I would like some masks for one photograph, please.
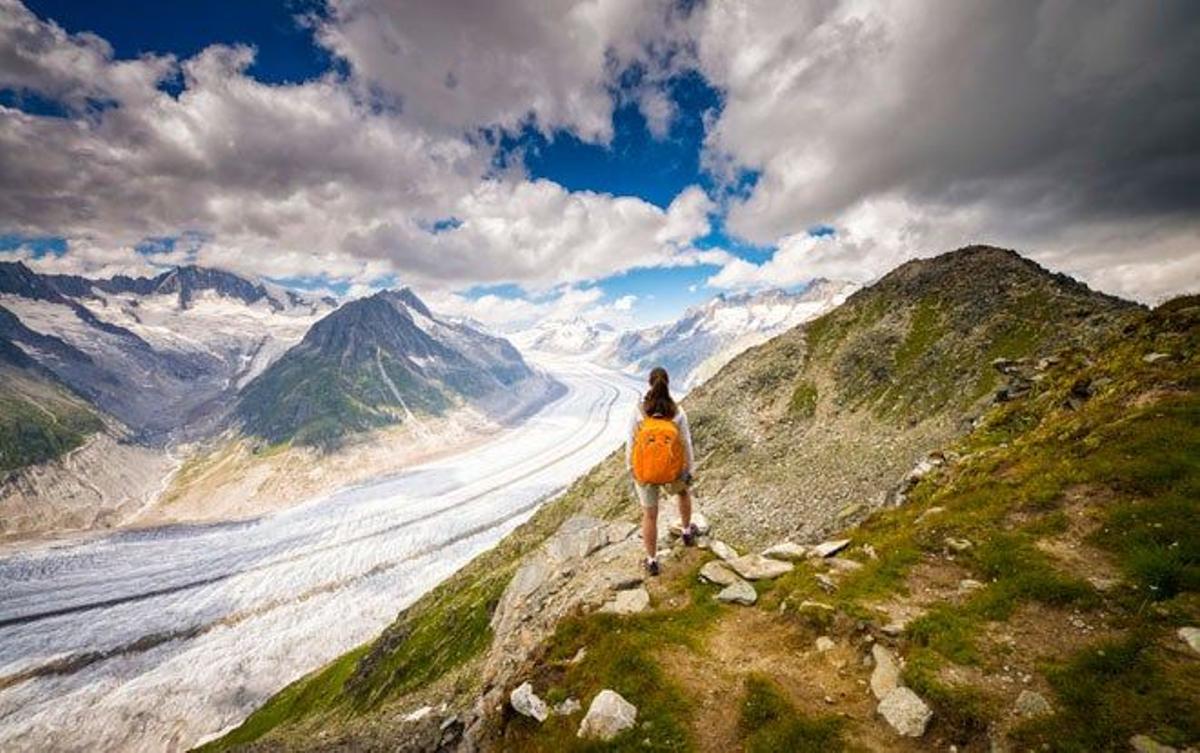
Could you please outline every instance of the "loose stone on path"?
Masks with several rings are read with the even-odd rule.
[[[793,570],[795,566],[790,563],[768,558],[758,554],[749,554],[729,561],[729,566],[744,578],[751,580],[773,579]]]
[[[531,684],[527,681],[512,691],[510,695],[510,703],[513,709],[523,715],[534,719],[540,723],[545,721],[549,713],[546,703],[535,694]]]
[[[700,568],[699,577],[705,581],[717,585],[724,586],[728,586],[739,580],[738,576],[726,565],[720,561],[710,561]]]
[[[590,738],[609,741],[623,731],[635,725],[638,709],[613,690],[605,689],[596,695],[578,729],[577,736],[581,738]]]
[[[888,693],[877,708],[878,712],[898,734],[908,737],[919,737],[923,735],[932,716],[932,711],[924,701],[907,687],[899,686]]]
[[[718,601],[749,606],[755,604],[757,600],[757,593],[753,587],[748,583],[739,579],[719,592],[715,597]]]
[[[600,612],[624,615],[637,613],[645,610],[649,605],[649,595],[645,588],[640,588],[618,591],[615,598],[600,608]]]

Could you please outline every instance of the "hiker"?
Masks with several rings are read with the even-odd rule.
[[[691,500],[689,488],[692,482],[693,454],[692,442],[686,414],[671,397],[669,390],[669,376],[665,369],[656,366],[649,374],[650,389],[632,412],[626,447],[626,464],[633,477],[636,493],[642,508],[642,533],[646,556],[644,566],[649,575],[658,575],[657,544],[658,500],[663,492],[678,496],[683,541],[686,546],[694,546],[697,535],[697,528],[691,521]]]

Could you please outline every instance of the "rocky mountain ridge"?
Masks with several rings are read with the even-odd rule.
[[[440,415],[459,402],[491,403],[493,410],[503,409],[502,401],[519,402],[512,389],[520,382],[532,393],[542,394],[559,389],[553,381],[531,369],[510,343],[462,324],[438,319],[410,289],[384,291],[349,303],[315,324],[298,344],[246,386],[235,409],[244,431],[272,442],[291,441],[320,445],[334,445],[346,435],[413,419],[420,415]]]
[[[603,358],[617,367],[644,373],[656,366],[664,366],[671,374],[678,391],[686,391],[705,381],[738,354],[841,304],[859,286],[849,283],[817,279],[798,292],[770,290],[732,295],[720,294],[704,304],[689,309],[677,320],[668,324],[623,334],[606,349]]]
[[[740,411],[721,432],[697,429],[699,500],[711,529],[706,550],[669,547],[662,579],[643,580],[632,523],[636,513],[619,455],[611,457],[506,539],[409,608],[381,638],[287,688],[212,749],[592,750],[591,729],[611,728],[614,749],[881,750],[1121,750],[1160,743],[1181,746],[1199,741],[1197,646],[1186,642],[1200,620],[1195,488],[1199,481],[1200,301],[1182,298],[1151,312],[1092,292],[998,249],[974,248],[904,266],[832,313],[741,356],[685,402],[691,416]],[[936,426],[874,480],[859,479],[861,509],[846,517],[831,507],[784,504],[783,473],[802,485],[813,470],[770,444],[777,431],[789,441],[821,422],[842,433],[836,450],[847,462],[858,448],[874,453],[875,435],[852,436],[839,416],[855,413],[866,428],[919,429],[919,411],[941,411]],[[725,494],[754,483],[781,511],[782,523]],[[767,475],[751,461],[765,446],[780,472]],[[963,368],[939,369],[933,355],[955,354]],[[584,725],[602,697],[602,719]]]

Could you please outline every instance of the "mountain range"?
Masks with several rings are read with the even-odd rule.
[[[410,289],[386,291],[341,305],[332,298],[311,296],[223,271],[190,266],[168,270],[154,277],[98,279],[36,273],[21,262],[0,263],[0,491],[0,533],[110,525],[153,501],[177,462],[177,452],[193,465],[241,440],[265,447],[283,444],[331,450],[372,429],[443,414],[464,405],[493,421],[510,421],[540,398],[551,398],[563,388],[552,379],[530,368],[511,344],[462,322],[437,317]]]
[[[671,374],[673,384],[682,391],[689,390],[709,378],[734,357],[748,348],[820,315],[841,304],[858,286],[852,283],[818,279],[796,292],[771,290],[735,295],[722,294],[701,305],[688,309],[681,318],[671,323],[625,333],[610,343],[603,354],[604,359],[615,366],[641,374],[661,365]]]

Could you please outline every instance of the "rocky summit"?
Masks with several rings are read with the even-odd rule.
[[[642,573],[636,507],[620,453],[601,463],[500,542],[404,611],[382,637],[289,687],[209,749],[525,750],[641,750],[1104,751],[1186,749],[1200,742],[1200,668],[1194,648],[1200,608],[1200,297],[1175,298],[1151,310],[1104,296],[999,248],[974,247],[900,267],[835,310],[738,357],[685,401],[697,443],[696,501],[711,529],[703,549],[664,535],[657,578]],[[576,698],[580,709],[544,715],[534,697],[552,708]]]

